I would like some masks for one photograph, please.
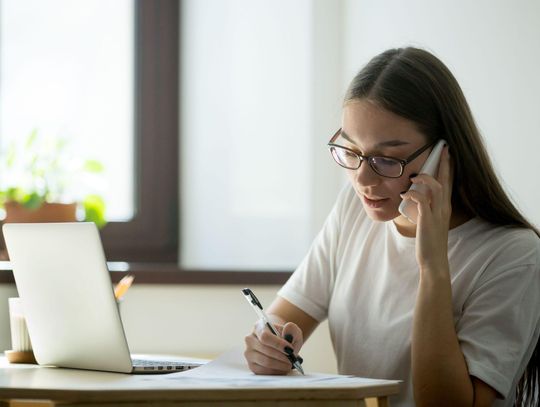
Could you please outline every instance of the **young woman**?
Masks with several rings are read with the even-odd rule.
[[[388,50],[371,60],[352,81],[345,98],[342,126],[329,143],[333,157],[347,172],[351,184],[340,195],[322,230],[305,258],[268,310],[281,332],[281,337],[272,335],[260,322],[245,339],[245,356],[251,370],[258,374],[286,374],[292,369],[284,348],[292,347],[295,355],[320,322],[327,317],[340,373],[368,377],[404,380],[402,393],[391,401],[393,406],[511,406],[522,402],[532,404],[538,389],[538,343],[540,324],[540,234],[518,211],[504,192],[495,174],[464,96],[454,77],[439,59],[424,50],[406,48]],[[419,173],[435,142],[440,139],[447,140],[436,177]],[[418,206],[418,222],[414,225],[398,212],[401,200],[410,200]],[[424,185],[422,191],[407,191],[411,183]]]

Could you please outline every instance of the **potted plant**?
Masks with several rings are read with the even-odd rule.
[[[101,163],[95,160],[84,160],[70,153],[66,139],[48,139],[40,137],[35,129],[22,143],[12,142],[5,151],[0,152],[0,208],[5,211],[4,222],[54,222],[82,220],[95,222],[98,227],[106,225],[104,201],[99,195],[93,192],[92,181],[96,182],[96,175],[104,171]]]

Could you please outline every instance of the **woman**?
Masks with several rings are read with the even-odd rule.
[[[497,179],[464,96],[456,80],[440,60],[424,50],[406,48],[388,50],[371,60],[352,81],[345,98],[342,126],[329,143],[333,157],[348,173],[350,184],[340,195],[322,230],[305,258],[268,310],[281,332],[281,337],[273,336],[260,322],[246,338],[245,356],[252,371],[258,374],[285,374],[292,369],[284,349],[289,346],[298,354],[304,342],[322,320],[327,319],[341,374],[404,380],[401,394],[392,401],[393,406],[425,405],[442,406],[510,406],[522,401],[530,403],[538,386],[538,341],[540,325],[540,234],[517,210],[506,195]],[[419,173],[435,142],[441,138],[447,140],[436,176]],[[414,202],[418,208],[417,224],[413,224],[397,211],[402,199]],[[408,190],[411,183],[424,185],[423,190]]]

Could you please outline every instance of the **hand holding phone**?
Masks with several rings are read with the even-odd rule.
[[[441,139],[437,143],[433,148],[431,152],[419,173],[422,174],[427,174],[435,177],[437,173],[439,165],[441,154],[444,147],[447,144],[445,140]],[[398,210],[403,215],[412,223],[417,224],[418,210],[416,202],[410,200],[403,200],[399,206]],[[412,184],[409,190],[416,190],[421,192],[425,192],[426,186],[419,184]]]

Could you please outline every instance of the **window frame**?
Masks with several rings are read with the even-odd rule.
[[[134,182],[135,216],[128,222],[109,222],[100,232],[106,256],[111,261],[173,263],[178,262],[179,200],[179,176],[178,172],[179,136],[179,2],[175,0],[165,0],[153,1],[135,0],[135,43],[134,154]]]

